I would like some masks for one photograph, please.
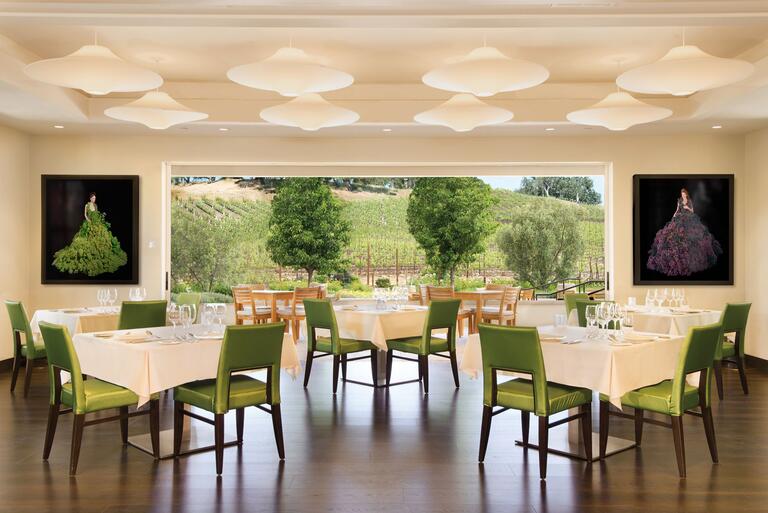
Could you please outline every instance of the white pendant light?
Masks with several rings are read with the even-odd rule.
[[[139,99],[125,105],[107,108],[103,113],[110,118],[121,120],[140,123],[152,129],[166,129],[177,124],[202,120],[208,118],[208,114],[194,111],[176,101],[165,92],[153,91],[147,93]]]
[[[669,94],[677,96],[686,96],[696,92],[720,87],[743,80],[751,75],[755,68],[751,63],[742,60],[721,58],[710,55],[693,45],[683,45],[671,49],[666,55],[656,62],[629,70],[619,76],[616,83],[621,87],[634,92],[653,94]]]
[[[131,92],[144,91],[157,88],[163,83],[162,77],[154,72],[123,60],[106,47],[94,44],[84,46],[75,52],[64,57],[38,61],[27,65],[23,71],[30,77],[39,81],[64,87],[79,89],[93,95],[104,95],[113,92]]]
[[[315,131],[322,128],[341,126],[355,123],[359,118],[359,114],[351,110],[336,106],[328,102],[319,94],[308,93],[297,97],[285,103],[264,109],[260,112],[260,117],[267,122],[283,126],[296,127],[309,131]]]
[[[458,132],[470,131],[479,126],[498,124],[511,120],[514,116],[512,112],[502,108],[488,105],[470,94],[463,93],[455,95],[450,99],[437,107],[420,113],[414,116],[415,121],[422,124],[446,126]]]
[[[421,78],[425,85],[439,89],[462,93],[470,93],[480,97],[489,97],[501,92],[520,90],[536,86],[547,80],[549,73],[545,67],[529,61],[507,57],[496,48],[485,46],[476,49],[454,62],[441,67],[427,73]]]
[[[285,47],[279,49],[271,56],[261,61],[232,68],[226,73],[229,79],[239,84],[258,89],[273,91],[288,97],[294,97],[307,93],[316,93],[342,89],[352,84],[354,79],[350,74],[322,65],[299,48]]]
[[[578,124],[602,126],[614,131],[620,131],[625,130],[635,125],[657,121],[669,117],[673,112],[669,109],[650,105],[636,99],[628,93],[621,91],[610,94],[599,102],[586,109],[575,111],[567,114],[567,120]]]

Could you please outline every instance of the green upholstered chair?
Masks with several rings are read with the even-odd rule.
[[[180,306],[183,305],[193,305],[195,309],[196,315],[194,322],[197,322],[200,316],[200,309],[202,297],[202,293],[198,292],[185,292],[177,294],[176,300],[176,304]]]
[[[307,356],[305,368],[304,387],[308,386],[313,359],[319,357],[331,355],[333,359],[333,394],[337,392],[338,379],[340,366],[342,371],[342,380],[365,385],[369,384],[346,379],[346,372],[347,362],[361,359],[370,358],[373,384],[376,385],[377,361],[378,348],[369,341],[341,338],[332,304],[329,299],[303,299],[307,330]],[[363,351],[368,351],[371,355],[353,358],[348,358],[349,354]],[[330,331],[330,337],[317,336],[316,329],[324,329]],[[323,353],[316,357],[315,352]]]
[[[522,419],[523,446],[528,448],[530,413],[539,418],[538,442],[540,477],[545,480],[547,471],[548,437],[548,428],[581,418],[582,436],[587,462],[591,463],[592,457],[591,390],[547,382],[539,337],[535,327],[508,327],[480,324],[479,329],[483,363],[484,392],[479,461],[484,461],[489,438],[492,417],[509,409],[520,410]],[[530,375],[530,379],[516,379],[498,383],[498,371],[510,371],[520,374]],[[569,417],[550,423],[550,416],[572,408],[579,408],[579,412]]]
[[[150,429],[153,452],[156,460],[159,456],[159,402],[157,393],[151,396],[149,410],[128,413],[129,406],[136,405],[139,399],[135,393],[123,387],[93,378],[84,381],[77,355],[67,330],[64,326],[41,322],[40,328],[48,356],[48,368],[50,388],[50,402],[47,428],[43,456],[46,461],[50,455],[59,415],[69,413],[74,414],[70,461],[70,474],[74,475],[77,469],[83,430],[85,426],[116,420],[120,420],[122,442],[127,445],[129,417],[150,414]],[[100,417],[86,422],[86,415],[113,408],[119,410],[119,414],[112,417]],[[69,372],[70,382],[62,384],[60,371]],[[61,410],[61,404],[68,408]]]
[[[386,382],[389,387],[391,383],[391,374],[393,358],[415,361],[411,359],[394,355],[393,351],[397,351],[417,355],[417,360],[419,367],[419,380],[423,383],[424,393],[429,393],[429,387],[428,356],[432,355],[449,358],[451,363],[455,387],[459,388],[458,369],[456,354],[456,333],[457,317],[461,303],[460,299],[448,299],[446,300],[433,300],[429,303],[429,307],[422,335],[414,337],[386,340],[388,351],[387,350]],[[445,338],[433,336],[434,330],[448,330]]]
[[[589,301],[590,299],[588,294],[584,293],[564,293],[564,299],[566,310],[566,316],[569,317],[574,309],[576,309],[576,305],[577,301]]]
[[[163,300],[152,300],[150,301],[125,301],[122,303],[118,325],[118,329],[122,330],[166,326],[166,317],[167,301]]]
[[[226,328],[220,352],[216,378],[191,382],[174,388],[174,456],[180,456],[184,415],[213,425],[215,432],[216,473],[220,476],[223,467],[224,431],[224,415],[233,408],[236,412],[237,445],[242,445],[245,407],[254,406],[271,414],[274,432],[279,458],[284,460],[284,450],[280,404],[280,367],[284,327],[283,322],[270,324],[230,326]],[[184,409],[185,403],[214,414],[213,421]],[[267,370],[266,381],[254,378],[242,371]]]
[[[635,433],[636,445],[640,445],[642,438],[642,428],[644,423],[650,423],[672,428],[677,462],[680,477],[686,477],[686,468],[682,416],[687,413],[702,417],[709,449],[713,462],[717,463],[718,459],[711,407],[710,389],[714,358],[721,331],[721,323],[711,325],[691,328],[681,347],[674,378],[629,392],[621,397],[621,403],[634,409]],[[604,459],[609,435],[609,417],[613,415],[623,417],[632,417],[622,413],[610,412],[607,397],[600,395],[600,458]],[[657,420],[644,418],[644,410],[671,417],[671,425]],[[688,384],[686,380],[688,374],[700,372],[698,387]],[[700,412],[691,411],[698,407]]]
[[[751,303],[727,303],[720,320],[724,330],[717,348],[714,365],[714,372],[719,400],[723,400],[722,361],[735,364],[739,373],[743,394],[748,394],[748,386],[745,369],[745,339],[746,329]],[[733,342],[726,338],[726,334],[734,333]]]
[[[586,311],[587,307],[591,305],[595,305],[596,306],[602,303],[609,302],[613,301],[595,300],[575,300],[575,306],[577,313],[578,323],[580,327],[587,327]],[[607,325],[608,329],[614,329],[615,322],[611,321]]]
[[[12,393],[15,389],[18,375],[23,359],[25,362],[24,397],[28,397],[33,367],[37,361],[43,361],[46,357],[45,347],[42,341],[35,340],[23,304],[19,301],[6,300],[5,304],[9,315],[12,332],[14,353],[10,389]],[[22,334],[25,339],[22,341]]]

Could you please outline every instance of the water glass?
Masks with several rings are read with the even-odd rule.
[[[632,308],[636,307],[637,305],[637,298],[633,296],[629,296],[631,297],[628,297],[628,306]]]
[[[224,320],[226,313],[226,305],[220,303],[215,305],[215,315],[216,323],[218,324],[220,331],[224,332]]]
[[[596,335],[597,317],[597,305],[588,305],[586,308],[585,313],[587,328],[588,338],[592,338]]]
[[[557,314],[555,315],[554,316],[554,326],[559,330],[560,330],[566,327],[567,322],[567,318],[565,314]]]
[[[180,321],[180,311],[178,307],[175,303],[171,302],[168,306],[167,311],[167,315],[168,321],[172,324],[173,328],[173,337],[176,338],[177,334],[176,326]]]
[[[116,288],[109,290],[108,288],[107,291],[107,297],[110,307],[112,307],[117,299],[118,299],[118,293]]]
[[[202,308],[201,317],[201,322],[205,328],[206,332],[210,331],[216,316],[215,311],[214,305],[210,304],[204,304]]]

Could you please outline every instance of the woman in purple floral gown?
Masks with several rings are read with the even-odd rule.
[[[708,269],[716,264],[719,256],[723,253],[720,243],[716,240],[694,211],[693,203],[687,190],[683,187],[673,218],[661,229],[657,232],[652,246],[649,252],[647,267],[668,276],[689,276],[694,273]]]

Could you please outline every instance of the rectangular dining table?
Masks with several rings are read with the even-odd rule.
[[[661,311],[653,311],[640,307],[634,309],[626,308],[633,315],[633,325],[636,330],[640,331],[673,335],[685,335],[691,327],[701,326],[720,322],[721,311],[700,309],[665,309]]]
[[[271,322],[278,322],[278,307],[277,305],[278,301],[289,301],[293,299],[293,291],[277,290],[256,289],[251,291],[253,300],[255,301],[260,300],[267,302],[271,309]]]
[[[115,330],[118,326],[120,307],[100,306],[96,307],[65,308],[61,309],[44,309],[35,311],[29,325],[34,333],[39,333],[38,324],[42,321],[66,326],[71,335],[88,332]]]
[[[79,360],[82,373],[129,389],[139,397],[137,408],[148,402],[152,394],[164,391],[188,382],[216,378],[222,338],[206,338],[209,328],[202,325],[194,325],[186,329],[167,327],[159,327],[146,330],[127,330],[134,333],[147,331],[153,335],[146,340],[128,341],[119,338],[126,330],[103,333],[83,333],[73,336],[73,343]],[[282,341],[281,368],[294,378],[300,373],[300,364],[296,346],[287,333]],[[161,432],[161,458],[172,455],[172,430]],[[145,452],[149,446],[149,433],[128,438],[130,443]],[[201,337],[187,340],[176,340],[174,334],[191,333]]]

